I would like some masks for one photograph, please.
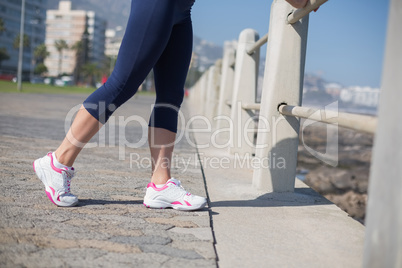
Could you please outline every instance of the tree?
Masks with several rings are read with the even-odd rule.
[[[44,60],[48,57],[50,53],[48,52],[45,44],[40,44],[34,49],[33,54],[33,64],[35,67],[33,71],[34,71],[34,74],[36,74],[40,75],[48,71],[47,67],[44,64]]]
[[[75,51],[75,59],[76,57],[74,72],[73,77],[74,75],[74,80],[76,83],[77,85],[80,81],[80,76],[81,70],[83,63],[81,55],[83,50],[83,48],[82,41],[78,41],[70,48]]]
[[[42,75],[44,73],[48,72],[48,68],[46,67],[44,63],[40,63],[36,65],[34,71],[35,74],[38,75]]]
[[[185,88],[191,88],[199,79],[202,75],[203,73],[196,68],[192,67],[193,68],[190,68],[187,76],[185,84]]]
[[[83,66],[87,64],[89,61],[89,54],[88,56],[89,48],[89,35],[87,27],[82,35],[81,40],[76,42],[71,48],[71,49],[75,51],[75,55],[76,61],[74,71],[74,80],[76,83],[80,83],[81,79],[82,70]]]
[[[25,34],[23,36],[23,48],[27,48],[30,47],[30,41],[29,37]],[[17,35],[15,39],[14,38],[13,47],[15,49],[19,49],[20,43],[20,35]]]
[[[0,47],[0,67],[1,69],[1,65],[2,61],[9,60],[10,58],[10,57],[8,53],[6,48],[2,47],[1,49]]]
[[[54,44],[59,54],[58,71],[59,76],[61,73],[62,62],[63,50],[67,49],[69,48],[67,42],[65,40],[61,39],[60,40],[56,40]]]
[[[100,75],[100,71],[96,63],[87,63],[89,64],[85,64],[82,68],[82,71],[83,75],[87,77],[88,81],[87,79],[88,83],[92,86],[95,86],[95,83],[96,77]]]
[[[48,53],[47,48],[45,44],[41,44],[37,46],[34,51],[34,58],[37,64],[38,63],[43,63],[45,59],[49,56],[49,51]]]
[[[105,55],[100,65],[101,66],[100,68],[102,75],[110,76],[111,70],[109,70],[115,66],[111,66],[114,62],[114,60],[110,57]]]
[[[84,49],[84,45],[82,41],[78,41],[70,48],[75,51],[75,55],[76,61],[74,71],[74,81],[76,81],[76,83],[79,83],[81,79],[80,75],[82,70],[82,66],[86,63],[85,60]]]
[[[6,29],[3,18],[0,17],[0,34],[1,34],[6,31]]]

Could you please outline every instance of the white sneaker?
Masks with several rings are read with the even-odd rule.
[[[163,187],[157,188],[154,183],[148,183],[146,194],[144,198],[144,205],[149,208],[158,208],[163,209],[169,207],[179,210],[196,210],[204,207],[207,202],[206,198],[190,194],[181,186],[181,182],[177,179],[171,178]]]
[[[70,169],[65,168],[61,169],[55,167],[53,163],[53,157],[51,151],[47,155],[34,161],[33,164],[33,168],[36,174],[45,186],[46,193],[48,197],[55,205],[65,207],[75,206],[78,202],[78,198],[70,193],[70,188],[71,180],[74,175],[74,168]]]

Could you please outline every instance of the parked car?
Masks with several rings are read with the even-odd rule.
[[[15,75],[11,74],[0,74],[0,80],[10,81],[14,81],[13,80],[15,77]]]
[[[70,86],[74,85],[73,77],[71,76],[62,76],[62,77],[55,80],[54,83],[57,86]]]
[[[22,77],[22,82],[29,82],[30,81],[29,77],[25,76]],[[12,82],[17,83],[18,78],[17,77],[13,77],[12,80]]]

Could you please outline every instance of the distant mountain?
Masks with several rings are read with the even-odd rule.
[[[325,80],[319,75],[308,73],[306,73],[304,77],[304,92],[317,91],[324,91],[326,90],[326,86],[328,83],[329,82]]]
[[[204,71],[206,69],[210,66],[214,64],[216,60],[223,57],[223,47],[217,45],[213,43],[203,40],[200,38],[194,35],[193,52],[195,53],[196,57],[196,66],[200,71]]]

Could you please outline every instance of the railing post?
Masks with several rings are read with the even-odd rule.
[[[231,114],[231,110],[225,101],[231,100],[233,91],[234,75],[235,53],[235,46],[234,42],[225,42],[223,54],[222,67],[221,76],[220,89],[218,109],[218,115],[229,118]],[[223,119],[217,120],[216,128],[218,129],[229,128],[228,122]],[[222,132],[219,134],[219,138],[225,139],[229,138],[229,132]]]
[[[198,112],[198,108],[196,104],[197,99],[199,98],[201,82],[202,76],[201,76],[195,84],[191,87],[189,91],[189,95],[188,100],[189,98],[189,103],[191,103],[192,109],[191,108],[192,113],[194,113]]]
[[[256,158],[265,164],[255,168],[253,176],[253,186],[266,192],[293,192],[296,174],[299,124],[298,118],[279,115],[278,104],[285,103],[289,105],[300,106],[301,102],[308,26],[308,16],[293,24],[287,24],[287,17],[293,8],[284,0],[274,0],[271,9],[269,32],[265,70],[261,101],[261,105],[256,147]]]
[[[369,184],[365,242],[363,267],[402,267],[402,152],[402,127],[400,121],[402,110],[401,102],[402,98],[402,78],[400,74],[402,67],[402,34],[400,27],[402,20],[402,2],[398,0],[391,0],[389,11],[388,27],[385,56],[379,110],[379,117],[377,130],[374,143],[373,153]]]
[[[197,88],[196,96],[193,100],[193,104],[196,112],[198,114],[204,115],[205,111],[206,96],[207,86],[207,82],[209,73],[209,69],[207,69],[203,74],[199,80],[199,85]]]
[[[207,84],[206,100],[205,105],[205,112],[204,114],[211,124],[212,127],[215,128],[216,124],[214,120],[212,119],[217,115],[218,105],[218,100],[219,96],[221,72],[222,60],[218,59],[213,66],[210,67],[209,72]]]
[[[258,33],[252,29],[245,29],[240,34],[236,54],[234,85],[231,106],[231,118],[234,127],[233,130],[232,143],[229,149],[230,153],[234,154],[237,153],[242,156],[253,151],[253,133],[251,132],[246,133],[245,130],[249,121],[250,116],[241,106],[242,103],[254,103],[257,83],[259,60],[259,48],[251,56],[247,52],[248,48],[254,45],[259,38]]]

